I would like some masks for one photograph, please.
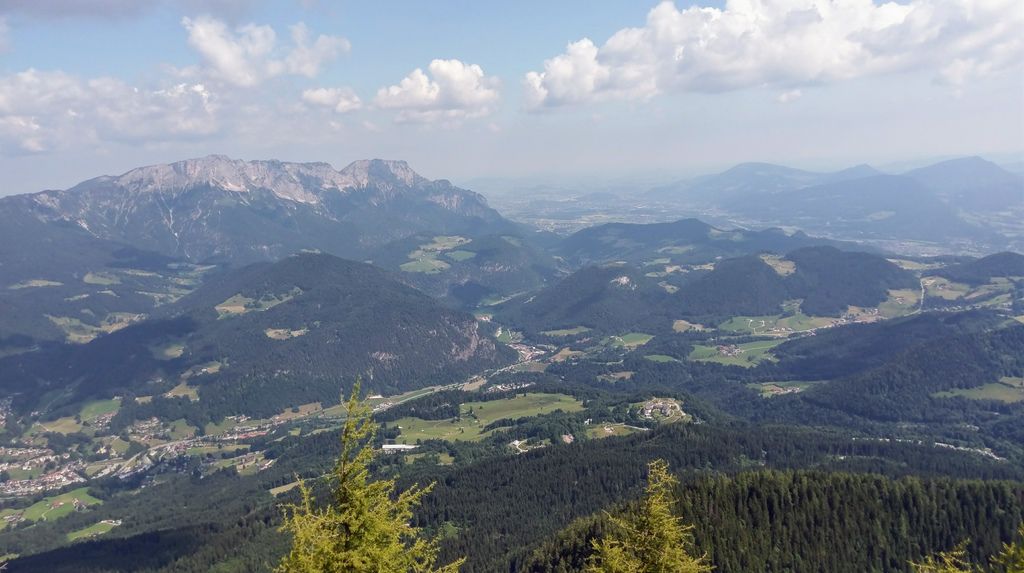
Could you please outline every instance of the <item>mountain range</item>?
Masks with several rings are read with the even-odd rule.
[[[193,289],[207,272],[278,259],[303,250],[321,251],[356,260],[383,258],[412,240],[444,236],[462,242],[493,234],[510,237],[504,244],[513,250],[524,228],[501,217],[479,194],[456,187],[446,180],[430,181],[414,172],[404,161],[367,160],[354,162],[338,172],[326,163],[291,163],[276,161],[245,161],[213,156],[139,168],[118,176],[99,176],[68,189],[0,198],[0,309],[14,319],[0,324],[0,350],[30,346],[36,340],[86,341],[136,320]],[[398,276],[416,286],[428,286],[442,295],[480,274],[488,289],[503,284],[501,274],[516,274],[524,257],[499,255],[459,261],[458,272],[440,274],[425,281],[415,268]],[[545,270],[531,281],[521,278],[517,288],[537,286]],[[402,251],[403,264],[415,246]],[[481,254],[495,251],[476,245]]]
[[[1005,248],[1007,240],[982,224],[985,219],[1003,217],[1010,213],[1024,213],[1024,178],[977,156],[945,161],[899,174],[887,174],[865,165],[829,173],[813,172],[765,163],[744,163],[719,173],[655,188],[646,193],[647,198],[737,220],[749,225],[790,226],[845,239],[923,241],[947,244],[963,241],[973,241]]]

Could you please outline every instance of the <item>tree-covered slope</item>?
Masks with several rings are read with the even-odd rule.
[[[126,392],[141,395],[159,394],[182,382],[198,388],[200,408],[217,414],[267,414],[292,405],[315,401],[336,401],[343,387],[348,387],[356,376],[363,376],[369,389],[379,392],[394,392],[453,380],[508,360],[511,352],[491,339],[470,315],[445,308],[429,297],[398,282],[376,267],[320,254],[301,254],[273,263],[259,263],[222,275],[163,311],[163,316],[127,328],[79,347],[65,347],[8,358],[3,367],[11,374],[2,381],[6,390],[28,405],[44,394],[59,391],[53,404]]]
[[[983,561],[1000,550],[1001,544],[1010,540],[1024,516],[1024,487],[1021,483],[964,481],[910,477],[894,480],[874,475],[758,471],[732,476],[705,477],[676,487],[677,513],[694,526],[697,554],[704,554],[717,571],[725,573],[756,571],[807,573],[826,571],[838,573],[877,573],[906,570],[909,562],[939,549],[949,549],[966,539],[970,553]],[[576,522],[556,538],[541,545],[519,570],[534,573],[569,573],[580,570],[591,551],[590,542],[606,528],[607,518],[599,515]]]
[[[668,301],[668,293],[640,271],[628,265],[609,264],[604,266],[584,268],[532,296],[510,303],[502,313],[502,318],[528,330],[537,331],[582,327],[607,331],[614,331],[633,326],[659,313]]]
[[[561,241],[555,248],[555,252],[574,264],[594,264],[615,261],[643,262],[662,259],[677,264],[704,263],[722,257],[735,257],[767,251],[781,253],[804,247],[827,245],[855,248],[854,245],[809,236],[801,232],[787,233],[780,229],[750,230],[740,229],[722,230],[695,219],[683,219],[675,222],[643,224],[610,223],[587,228],[577,232]]]
[[[932,272],[932,275],[946,278],[952,281],[974,285],[984,284],[997,277],[1024,277],[1024,255],[1013,252],[1001,252],[971,261],[948,266]]]

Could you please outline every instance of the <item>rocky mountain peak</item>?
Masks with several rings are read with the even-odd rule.
[[[411,186],[428,181],[411,169],[405,160],[393,160],[374,159],[370,160],[359,160],[353,162],[339,172],[355,180],[361,188],[368,185],[375,179],[382,180],[393,183],[397,182],[407,186]]]
[[[268,160],[247,161],[220,155],[210,155],[203,157],[137,168],[118,176],[105,176],[88,181],[71,190],[86,191],[92,188],[113,186],[135,193],[177,193],[194,188],[206,186],[238,193],[266,190],[283,199],[310,204],[320,203],[323,191],[340,191],[377,185],[389,188],[411,186],[428,181],[413,171],[405,161],[369,160],[355,161],[340,172],[325,162],[297,163]]]

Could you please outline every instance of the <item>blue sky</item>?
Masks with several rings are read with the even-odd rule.
[[[737,0],[699,3],[394,1],[362,2],[223,0],[8,0],[0,4],[0,167],[5,175],[0,195],[67,186],[96,175],[211,153],[240,157],[329,162],[339,167],[363,157],[404,158],[427,177],[443,178],[687,174],[753,160],[820,168],[966,154],[1012,157],[1024,150],[1024,52],[1024,5],[1015,0],[912,0],[884,5],[867,0]]]

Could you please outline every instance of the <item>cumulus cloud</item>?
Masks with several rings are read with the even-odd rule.
[[[777,101],[784,104],[792,102],[798,99],[802,96],[802,91],[798,89],[794,89],[782,93],[777,97]]]
[[[188,43],[204,59],[204,71],[211,79],[243,87],[253,86],[267,79],[284,74],[290,74],[315,77],[324,65],[350,49],[350,44],[347,39],[336,36],[320,35],[313,39],[307,27],[302,22],[291,27],[291,45],[283,48],[278,46],[276,33],[270,26],[249,24],[232,29],[222,21],[208,16],[193,18],[182,18],[182,24],[188,32]]]
[[[643,100],[663,92],[716,92],[758,86],[777,86],[783,89],[908,70],[931,69],[941,81],[958,84],[1020,63],[1024,47],[1019,31],[1024,28],[1024,13],[1017,0],[914,0],[877,4],[872,0],[727,0],[724,9],[696,7],[678,9],[673,2],[663,2],[651,10],[643,27],[621,29],[599,47],[587,38],[570,44],[565,52],[545,61],[543,70],[528,73],[524,79],[527,107],[536,108],[606,100]]]
[[[0,149],[9,154],[44,152],[63,145],[72,145],[86,141],[116,141],[145,142],[200,137],[215,133],[218,129],[215,100],[203,84],[175,84],[155,89],[141,89],[114,78],[83,79],[60,71],[47,72],[31,69],[0,77]]]
[[[456,59],[447,60],[435,59],[430,63],[426,72],[419,68],[415,69],[398,84],[379,89],[373,102],[378,108],[398,111],[397,120],[411,122],[460,121],[467,118],[482,117],[492,112],[499,99],[500,80],[492,76],[487,76],[479,65],[464,63]]]
[[[358,95],[350,88],[344,87],[342,88],[321,88],[305,90],[302,94],[303,101],[313,105],[331,108],[340,113],[347,113],[361,108],[362,103]]]

